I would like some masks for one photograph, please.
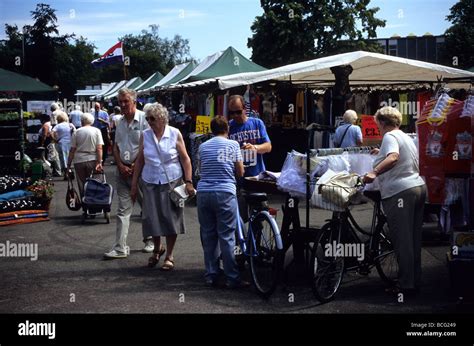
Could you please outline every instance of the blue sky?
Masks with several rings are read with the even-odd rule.
[[[160,28],[160,36],[171,38],[177,33],[190,41],[191,55],[199,60],[231,45],[248,57],[252,56],[246,40],[251,36],[250,27],[256,16],[263,14],[259,0],[94,0],[57,0],[53,1],[43,0],[0,0],[0,39],[5,38],[4,23],[16,24],[20,27],[32,23],[30,12],[36,7],[36,3],[41,2],[51,5],[57,12],[60,33],[74,33],[86,37],[97,46],[97,52],[102,54],[116,42],[118,37],[130,33],[138,33],[143,29],[147,29],[149,24],[158,24]],[[445,20],[450,8],[458,1],[454,0],[372,0],[370,7],[380,7],[377,17],[387,20],[386,27],[377,31],[378,37],[389,37],[396,33],[402,36],[412,33],[419,36],[429,32],[435,35],[442,34],[451,25]]]

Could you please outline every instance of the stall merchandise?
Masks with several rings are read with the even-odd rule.
[[[0,174],[21,174],[21,165],[19,164],[24,154],[24,137],[23,128],[22,105],[20,99],[0,99]]]
[[[441,205],[440,222],[443,233],[449,233],[453,228],[468,227],[470,223],[471,204],[469,196],[472,155],[472,96],[469,96],[465,102],[451,98],[446,92],[441,92],[439,96],[426,102],[423,108],[421,116],[417,123],[417,127],[420,161],[420,175],[424,177],[428,190],[428,203]]]

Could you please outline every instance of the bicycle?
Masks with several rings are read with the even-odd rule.
[[[330,219],[321,229],[315,240],[311,253],[311,284],[313,293],[320,302],[324,303],[333,299],[341,284],[344,272],[355,270],[364,275],[368,275],[374,266],[382,280],[392,286],[396,284],[398,273],[398,264],[392,243],[388,236],[386,218],[381,207],[381,197],[379,192],[372,191],[363,193],[374,202],[371,227],[369,231],[362,229],[357,223],[348,208],[343,211],[335,211]],[[337,256],[327,250],[336,244],[355,246],[363,246],[364,255],[362,260],[355,262],[344,256]],[[364,242],[355,230],[368,237]]]
[[[267,202],[268,198],[266,193],[249,193],[244,196],[251,210],[247,230],[240,214],[238,217],[237,234],[236,238],[240,246],[240,251],[250,263],[250,270],[253,284],[261,297],[268,298],[274,291],[278,282],[283,263],[283,244],[279,228],[275,220],[270,213]]]

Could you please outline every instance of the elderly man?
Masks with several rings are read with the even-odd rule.
[[[343,116],[343,121],[336,130],[334,140],[335,146],[342,148],[360,146],[363,142],[362,137],[362,133],[360,127],[355,124],[358,118],[356,112],[352,110],[347,110]]]
[[[101,131],[104,143],[103,158],[103,163],[105,164],[106,159],[108,155],[108,151],[110,142],[109,125],[109,117],[106,111],[101,110],[101,106],[99,102],[96,102],[94,106],[94,113],[93,113],[95,120],[93,126],[97,128]]]
[[[123,117],[117,121],[114,148],[113,146],[114,160],[118,168],[117,185],[118,204],[117,219],[116,240],[113,249],[104,255],[105,258],[115,259],[116,258],[126,258],[129,253],[129,248],[126,244],[129,229],[130,219],[133,209],[133,203],[130,195],[135,162],[138,154],[140,138],[144,130],[149,127],[144,112],[137,110],[136,105],[136,92],[132,90],[124,88],[119,91],[118,98],[119,103]],[[144,232],[143,236],[145,244],[143,251],[149,253],[153,252],[154,248],[153,238]],[[140,205],[142,205],[142,195],[139,190],[137,198]]]
[[[255,118],[249,118],[246,113],[245,108],[245,103],[244,98],[240,95],[233,95],[229,97],[228,106],[228,113],[231,119],[229,126],[229,139],[237,141],[243,151],[243,155],[245,170],[245,176],[256,176],[265,170],[263,158],[263,154],[271,152],[272,148],[269,136],[268,136],[265,125],[262,120]]]

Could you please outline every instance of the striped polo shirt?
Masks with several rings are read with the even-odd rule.
[[[197,192],[228,192],[236,195],[235,162],[239,161],[243,161],[239,145],[236,141],[227,139],[220,136],[216,136],[200,145],[199,149],[200,169],[200,175],[201,179],[198,183]]]

